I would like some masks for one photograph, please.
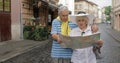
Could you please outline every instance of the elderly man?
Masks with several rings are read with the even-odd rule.
[[[68,48],[61,48],[60,45],[61,41],[62,42],[58,34],[61,33],[63,35],[69,36],[72,29],[77,27],[77,25],[71,22],[73,21],[70,21],[69,12],[68,8],[65,6],[61,6],[60,8],[59,6],[58,13],[58,17],[57,18],[53,20],[52,25],[51,33],[52,35],[53,41],[52,46],[51,57],[53,58],[53,62],[56,63],[71,63],[71,58],[73,51],[72,49]]]
[[[61,6],[60,8],[59,6],[58,13],[59,16],[55,19],[53,20],[52,25],[51,33],[53,38],[53,42],[52,47],[51,55],[53,58],[54,63],[70,63],[70,61],[72,53],[72,49],[68,48],[61,48],[60,46],[61,41],[62,42],[60,38],[59,37],[58,33],[60,33],[64,35],[69,36],[71,29],[75,28],[76,26],[77,28],[77,25],[72,23],[70,20],[69,16],[68,18],[69,12],[69,11],[67,7],[65,6]]]

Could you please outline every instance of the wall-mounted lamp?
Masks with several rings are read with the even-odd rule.
[[[40,8],[39,8],[42,4],[42,2],[40,1],[35,1],[33,5],[33,14],[35,18],[38,18],[39,16],[39,12]]]
[[[40,0],[38,3],[38,7],[40,7],[42,4]]]

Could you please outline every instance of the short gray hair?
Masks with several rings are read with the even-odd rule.
[[[60,6],[58,9],[58,15],[63,11],[68,11],[69,13],[68,7],[66,6]]]

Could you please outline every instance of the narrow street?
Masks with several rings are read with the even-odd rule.
[[[99,30],[101,33],[101,38],[104,42],[103,46],[101,49],[101,59],[97,59],[97,63],[120,63],[120,4],[120,0],[0,0],[0,63],[53,63],[53,61],[50,54],[51,54],[52,44],[53,46],[52,41],[53,40],[50,34],[51,30],[51,29],[57,28],[54,30],[58,32],[58,29],[62,34],[62,27],[68,34],[69,28],[69,27],[74,24],[70,24],[70,26],[68,21],[72,21],[72,18],[65,17],[71,15],[76,15],[75,20],[73,21],[77,21],[76,18],[79,13],[80,14],[88,14],[93,15],[93,17],[89,17],[86,19],[84,20],[89,20],[89,24],[97,23],[101,23],[102,24],[98,24],[99,28]],[[53,24],[53,20],[56,18],[61,22]],[[67,24],[65,28],[61,25],[63,21],[68,22],[65,24]],[[61,8],[61,6],[66,6],[63,8]],[[63,13],[63,11],[67,11],[65,10],[69,11]],[[59,55],[62,53],[59,53],[55,55]],[[112,25],[112,29],[111,27],[110,25]],[[58,25],[59,27],[55,26]]]
[[[120,63],[119,57],[120,59],[120,52],[119,54],[120,50],[120,42],[116,40],[109,34],[106,32],[110,32],[108,31],[107,30],[109,26],[109,25],[104,24],[100,24],[99,27],[100,31],[102,34],[101,33],[101,37],[104,41],[104,44],[101,51],[102,51],[102,55],[101,53],[102,59],[98,59],[98,61],[97,59],[98,63]]]
[[[19,42],[14,42],[16,43],[20,43],[20,44],[24,43],[25,44],[26,42],[29,46],[29,43],[34,43],[40,45],[38,46],[34,47],[36,48],[29,49],[31,50],[25,53],[22,53],[19,55],[12,58],[10,58],[7,60],[1,63],[53,63],[52,60],[51,56],[50,58],[51,46],[51,42],[52,44],[51,40],[48,40],[44,42],[32,42],[28,41],[28,43],[27,41]],[[111,31],[107,29],[110,29],[110,26],[105,24],[99,24],[99,28],[101,33],[101,39],[103,39],[104,43],[103,48],[102,46],[101,53],[102,51],[101,56],[102,58],[97,60],[97,63],[120,63],[119,57],[120,59],[120,52],[119,54],[120,50],[120,41],[119,41],[113,38],[115,38],[118,36],[114,37],[116,36],[112,37],[110,33],[107,33],[112,31],[112,28]],[[10,45],[17,46],[18,48],[17,44],[12,44]],[[115,34],[114,32],[111,34]],[[2,44],[1,47],[2,49]],[[20,47],[19,48],[21,51]]]

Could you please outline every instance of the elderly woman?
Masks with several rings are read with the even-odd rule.
[[[74,29],[70,32],[70,36],[83,36],[92,35],[91,27],[89,26],[89,22],[90,18],[88,18],[92,15],[85,14],[81,14],[77,16],[76,17],[76,22],[78,26],[78,27]],[[93,52],[93,46],[89,47],[88,47],[80,49],[76,49],[74,50],[72,55],[71,62],[76,63],[96,63],[96,58],[94,53]],[[102,40],[99,40],[98,43],[102,43]]]

